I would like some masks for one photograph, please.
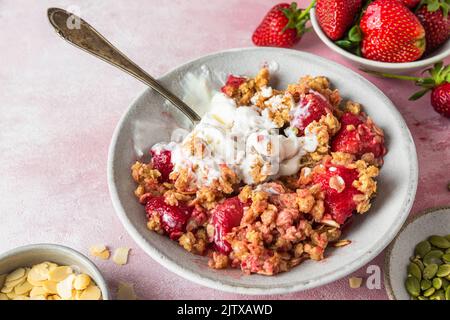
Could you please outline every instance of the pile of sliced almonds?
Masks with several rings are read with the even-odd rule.
[[[69,266],[60,266],[51,262],[44,262],[30,267],[19,268],[6,275],[0,275],[0,300],[101,300],[101,292],[98,287],[88,275],[82,273],[78,274]]]

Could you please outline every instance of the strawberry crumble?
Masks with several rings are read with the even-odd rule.
[[[237,75],[229,75],[225,84],[212,98],[210,109],[192,131],[178,141],[160,142],[150,149],[151,161],[147,163],[137,161],[131,168],[133,178],[137,184],[135,195],[144,207],[148,218],[148,229],[171,238],[189,252],[209,257],[208,265],[212,268],[239,268],[246,274],[272,275],[289,270],[307,259],[322,260],[327,246],[341,246],[351,242],[340,239],[342,227],[353,214],[361,214],[368,211],[377,189],[376,179],[386,151],[383,132],[362,109],[361,105],[352,101],[343,101],[338,90],[332,88],[327,78],[306,76],[282,91],[269,86],[270,75],[268,68],[262,68],[254,78]]]

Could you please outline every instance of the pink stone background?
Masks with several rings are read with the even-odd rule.
[[[158,76],[184,62],[212,52],[231,48],[252,46],[250,38],[253,30],[267,10],[278,1],[268,0],[183,0],[161,1],[128,0],[54,1],[0,0],[0,252],[31,243],[47,242],[65,244],[86,254],[90,245],[97,243],[107,244],[112,248],[127,246],[132,248],[129,263],[121,268],[110,261],[95,261],[105,275],[114,293],[118,281],[134,283],[140,299],[246,299],[254,297],[220,292],[197,285],[168,271],[145,254],[127,234],[115,215],[108,193],[106,178],[107,149],[114,128],[121,115],[133,99],[144,89],[144,85],[125,74],[74,48],[58,38],[47,22],[46,9],[53,6],[80,10],[82,16],[152,75]],[[413,84],[373,78],[367,77],[386,93],[403,114],[414,138],[419,156],[420,176],[417,195],[412,214],[430,207],[450,204],[450,192],[445,188],[450,179],[450,121],[436,114],[429,105],[428,96],[418,102],[411,103],[406,99],[415,89]],[[274,299],[387,299],[384,287],[379,290],[370,290],[366,288],[350,289],[346,278],[328,285],[299,293],[263,297]],[[329,58],[357,71],[355,67],[325,47],[314,33],[310,31],[295,48]],[[371,263],[382,267],[384,255],[382,254]],[[364,267],[353,275],[368,278]]]

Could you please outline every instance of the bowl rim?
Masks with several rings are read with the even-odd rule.
[[[402,234],[409,225],[415,222],[419,219],[427,215],[436,213],[443,210],[450,210],[450,206],[439,206],[435,207],[432,207],[421,211],[408,219],[404,224],[401,229],[386,250],[386,253],[384,261],[384,279],[385,289],[390,300],[398,300],[393,289],[391,282],[390,271],[391,259],[392,251],[401,234]]]
[[[315,6],[310,11],[310,16],[311,24],[315,32],[321,41],[328,47],[332,50],[341,55],[349,59],[362,65],[369,65],[375,68],[390,70],[394,71],[400,69],[406,70],[409,69],[417,69],[426,67],[431,65],[450,56],[450,47],[442,52],[436,55],[423,59],[410,62],[393,63],[377,61],[364,58],[351,53],[345,50],[333,43],[323,31],[320,26],[318,22],[317,18],[315,14]]]
[[[1,254],[0,255],[0,261],[13,256],[24,254],[31,251],[44,249],[47,250],[53,250],[58,252],[62,252],[68,255],[74,256],[76,260],[82,261],[85,264],[92,270],[94,279],[101,290],[103,300],[111,300],[109,289],[107,283],[99,269],[88,257],[76,250],[64,245],[48,243],[39,243],[35,244],[31,244],[18,247],[9,250]]]
[[[389,245],[407,218],[413,205],[418,183],[418,162],[416,148],[410,131],[400,113],[388,97],[375,85],[358,73],[338,63],[314,54],[303,51],[283,48],[261,47],[247,47],[243,48],[235,48],[211,53],[188,61],[171,69],[157,79],[162,80],[174,73],[179,69],[202,60],[213,58],[224,54],[240,52],[257,51],[280,51],[291,54],[305,55],[331,65],[337,68],[344,68],[359,80],[370,85],[373,89],[389,106],[392,112],[402,129],[403,133],[410,142],[408,146],[410,165],[411,163],[410,177],[407,188],[407,196],[404,200],[400,217],[395,225],[381,241],[377,247],[367,253],[360,259],[354,261],[341,271],[325,276],[319,280],[268,289],[248,286],[227,284],[220,281],[209,278],[185,268],[165,257],[164,253],[151,246],[141,234],[134,228],[125,211],[120,201],[117,189],[114,180],[114,155],[116,151],[116,142],[126,119],[136,102],[150,89],[146,88],[133,100],[125,110],[116,126],[112,136],[108,152],[107,169],[107,179],[110,195],[116,214],[126,230],[143,251],[160,264],[170,271],[185,279],[210,288],[227,292],[252,295],[267,295],[291,293],[313,288],[327,284],[347,276],[372,260]]]

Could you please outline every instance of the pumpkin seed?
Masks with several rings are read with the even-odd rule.
[[[446,263],[450,263],[450,253],[447,253],[445,254],[441,257],[443,261],[444,260]]]
[[[431,243],[426,240],[423,241],[418,243],[415,248],[415,255],[416,255],[422,258],[431,250]]]
[[[445,291],[446,290],[450,283],[447,279],[443,278],[439,278],[442,280],[442,287]]]
[[[439,277],[445,277],[450,275],[450,264],[444,264],[440,266],[439,265],[436,275]]]
[[[423,259],[423,262],[425,266],[432,264],[434,264],[441,265],[442,263],[441,257],[443,256],[443,252],[440,250],[432,250],[426,254]]]
[[[443,282],[441,278],[434,278],[432,281],[432,283],[433,287],[437,290],[441,289],[441,288],[443,284]]]
[[[450,241],[450,234],[449,234],[444,237],[449,241]]]
[[[420,269],[422,272],[424,268],[425,267],[421,259],[419,258],[415,258],[412,262],[416,264]]]
[[[440,290],[436,291],[431,297],[430,295],[430,300],[445,300],[445,294],[443,290]]]
[[[432,287],[428,289],[423,293],[423,296],[428,297],[432,296],[435,292],[437,290],[433,287]]]
[[[437,271],[438,271],[438,265],[436,264],[431,264],[426,266],[423,272],[423,278],[430,280],[435,276]]]
[[[411,262],[408,266],[407,271],[408,269],[408,273],[415,277],[420,281],[422,278],[422,274],[421,270],[417,264],[413,262]]]
[[[444,249],[450,248],[450,241],[445,238],[445,237],[435,235],[431,235],[428,239],[433,246]]]
[[[420,300],[429,300],[429,298],[427,297],[422,296],[418,296],[417,299]]]
[[[420,284],[418,279],[414,277],[408,277],[405,282],[405,285],[406,289],[411,296],[413,297],[417,297],[420,293]]]
[[[450,300],[450,286],[448,287],[447,288],[445,292],[445,296],[446,300]]]
[[[424,279],[423,279],[420,284],[421,287],[422,288],[420,289],[424,291],[428,289],[432,286],[432,282],[430,280]]]

